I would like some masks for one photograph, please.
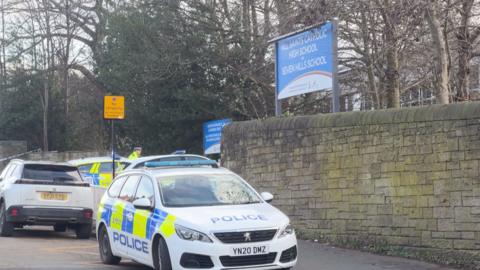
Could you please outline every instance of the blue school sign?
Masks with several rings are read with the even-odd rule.
[[[276,41],[276,78],[277,98],[282,99],[298,95],[326,89],[332,89],[333,85],[333,67],[334,63],[333,54],[333,26],[332,22],[328,22],[323,25]]]
[[[221,134],[224,126],[232,122],[230,119],[224,119],[222,120],[216,120],[207,122],[203,124],[203,136],[204,154],[213,154],[220,153],[221,138]]]

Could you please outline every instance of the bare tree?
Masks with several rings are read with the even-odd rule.
[[[472,24],[473,18],[478,19],[478,14],[474,14],[475,5],[478,7],[479,2],[474,0],[464,0],[460,2],[461,7],[456,9],[460,18],[455,37],[456,37],[458,60],[457,83],[456,99],[460,101],[468,100],[470,97],[469,88],[470,84],[471,64],[471,59],[476,56],[480,56],[480,49],[475,50],[476,46],[473,46],[480,40],[480,25],[476,25]]]

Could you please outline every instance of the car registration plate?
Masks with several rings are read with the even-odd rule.
[[[41,192],[40,195],[42,200],[50,200],[65,201],[68,199],[68,195],[67,193],[51,192]]]
[[[250,246],[246,246],[236,247],[231,248],[231,254],[234,256],[241,256],[252,255],[267,254],[269,251],[268,246],[264,245],[254,245]]]

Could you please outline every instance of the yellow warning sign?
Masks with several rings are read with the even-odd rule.
[[[104,119],[124,119],[125,117],[125,104],[124,102],[125,100],[124,96],[104,96]]]

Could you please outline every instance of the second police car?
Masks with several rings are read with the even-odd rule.
[[[195,160],[193,161],[179,161],[146,163],[146,168],[127,171],[119,175],[106,192],[99,206],[96,230],[101,258],[105,264],[118,264],[122,258],[128,258],[138,262],[161,270],[180,269],[288,269],[294,266],[297,260],[297,243],[295,233],[289,222],[288,217],[268,203],[274,198],[270,193],[258,194],[249,184],[231,171],[218,167],[215,161],[207,160]]]

